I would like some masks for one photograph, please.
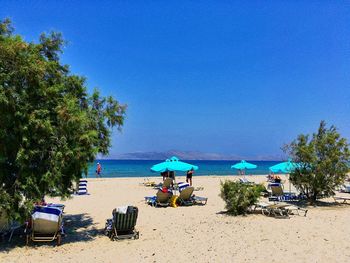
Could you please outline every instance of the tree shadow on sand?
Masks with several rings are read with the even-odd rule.
[[[82,242],[91,241],[98,236],[103,234],[103,229],[98,229],[95,227],[96,225],[91,217],[84,213],[83,214],[69,215],[64,216],[64,222],[65,236],[63,242],[65,243],[69,243]]]
[[[92,218],[87,214],[83,213],[84,214],[73,214],[64,215],[63,221],[65,234],[62,239],[62,245],[71,243],[84,242],[88,242],[93,240],[97,237],[103,234],[103,229],[96,229],[96,223],[94,223]],[[26,247],[25,240],[24,228],[16,230],[12,238],[11,242],[8,242],[8,236],[0,241],[0,252],[8,252],[13,249],[17,247]],[[29,247],[52,246],[52,247],[57,246],[57,242],[53,241],[54,242],[30,242]]]

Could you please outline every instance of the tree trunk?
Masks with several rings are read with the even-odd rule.
[[[312,204],[315,204],[317,200],[318,193],[314,192],[316,193],[313,193],[312,198]]]

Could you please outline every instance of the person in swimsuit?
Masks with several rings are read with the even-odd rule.
[[[161,172],[161,176],[163,177],[163,182],[168,176],[168,171],[164,171],[166,172]]]
[[[96,173],[96,177],[101,177],[101,174],[102,168],[100,163],[97,163]]]
[[[191,187],[192,185],[192,177],[194,172],[192,168],[191,170],[187,171],[186,178],[186,182],[190,184]]]

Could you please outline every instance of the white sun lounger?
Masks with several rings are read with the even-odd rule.
[[[350,201],[350,197],[345,197],[337,196],[332,197],[334,198],[335,202],[340,203],[338,201],[343,201],[341,203],[347,203],[347,201]]]

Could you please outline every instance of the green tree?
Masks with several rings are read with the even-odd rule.
[[[307,135],[301,135],[289,145],[286,148],[289,153],[299,165],[290,175],[290,179],[293,184],[299,191],[307,196],[309,200],[313,203],[318,199],[322,197],[328,197],[333,195],[336,188],[343,184],[349,170],[349,165],[350,157],[349,146],[346,139],[341,137],[334,125],[327,129],[325,121],[321,121],[318,131],[311,136]]]
[[[38,43],[26,42],[18,35],[14,35],[10,20],[6,19],[0,23],[0,209],[5,209],[10,216],[15,219],[22,219],[28,214],[34,202],[46,195],[52,195],[67,197],[71,194],[73,185],[87,170],[89,162],[93,161],[98,153],[107,154],[111,143],[111,133],[113,127],[121,128],[124,120],[126,107],[111,97],[105,98],[100,96],[96,89],[91,96],[87,94],[85,78],[71,73],[68,66],[61,63],[60,58],[64,42],[60,33],[42,34]]]

